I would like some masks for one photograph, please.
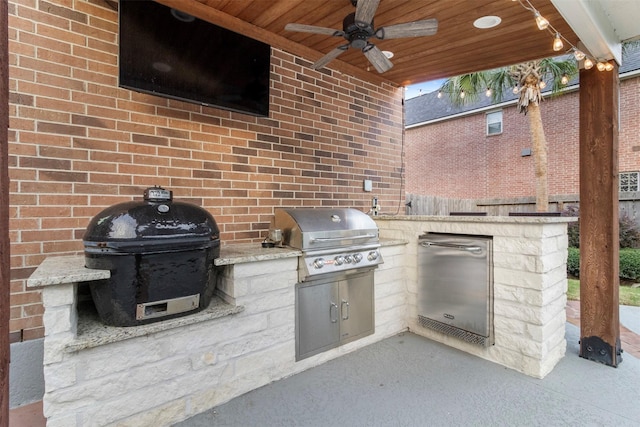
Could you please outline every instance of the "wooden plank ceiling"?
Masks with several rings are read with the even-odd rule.
[[[431,36],[385,40],[369,39],[382,50],[394,52],[393,68],[381,75],[374,69],[360,50],[350,49],[327,66],[374,82],[388,81],[401,86],[519,63],[524,61],[557,55],[552,49],[553,36],[550,32],[538,30],[532,12],[522,7],[519,1],[503,0],[381,0],[374,19],[375,28],[418,20],[434,18],[438,20],[438,32]],[[286,23],[306,24],[342,30],[343,17],[356,10],[349,0],[156,0],[226,28],[255,38],[308,59],[312,63],[346,41],[341,37],[285,31]],[[577,37],[549,0],[528,0],[567,40],[576,45]],[[473,26],[475,19],[488,15],[499,16],[502,21],[496,28],[478,29]]]

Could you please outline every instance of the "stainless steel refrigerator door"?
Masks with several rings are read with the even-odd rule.
[[[490,317],[492,313],[491,282],[492,239],[488,237],[428,233],[420,237],[418,244],[418,314],[427,318],[486,337],[490,336]]]

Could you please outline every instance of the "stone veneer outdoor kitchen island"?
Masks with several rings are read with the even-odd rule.
[[[284,248],[262,249],[259,244],[223,246],[216,264],[218,271],[218,297],[208,309],[191,315],[136,327],[121,328],[102,325],[78,308],[78,290],[87,281],[107,278],[109,271],[84,269],[81,255],[48,258],[29,279],[29,286],[43,288],[45,339],[44,369],[45,381],[44,412],[48,426],[82,426],[120,423],[128,425],[170,425],[221,404],[244,393],[409,329],[413,332],[538,378],[547,375],[565,354],[566,255],[567,251],[566,218],[512,217],[445,217],[383,216],[375,218],[380,231],[384,263],[375,271],[375,334],[300,361],[295,362],[295,289],[298,251]],[[427,231],[493,236],[494,258],[494,312],[495,346],[481,348],[421,327],[417,321],[417,237]]]

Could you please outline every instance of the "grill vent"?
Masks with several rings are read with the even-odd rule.
[[[469,343],[480,346],[487,347],[493,344],[491,337],[486,337],[475,334],[449,325],[418,315],[418,320],[420,325],[426,328],[431,329],[444,334],[455,337]]]

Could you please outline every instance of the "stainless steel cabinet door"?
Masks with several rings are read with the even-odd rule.
[[[339,345],[340,335],[340,310],[338,290],[338,283],[331,281],[326,282],[309,282],[297,285],[296,300],[296,356],[297,360],[316,354]]]
[[[339,282],[340,290],[339,294],[340,300],[340,313],[341,319],[340,336],[341,344],[349,342],[374,332],[374,299],[373,272],[369,272],[364,274],[350,276],[348,280]]]

